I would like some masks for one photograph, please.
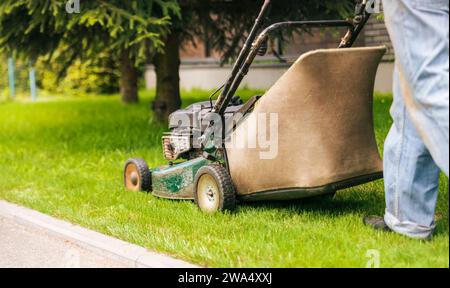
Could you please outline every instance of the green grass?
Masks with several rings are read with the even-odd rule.
[[[390,233],[377,232],[363,226],[360,219],[367,214],[382,214],[384,209],[383,181],[377,182],[340,192],[333,201],[308,200],[289,202],[246,204],[239,207],[237,213],[229,214],[206,215],[199,212],[193,203],[158,199],[150,195],[126,192],[122,186],[122,165],[128,157],[141,156],[153,166],[163,164],[160,137],[166,125],[151,125],[149,107],[152,93],[146,92],[141,105],[123,106],[116,97],[55,98],[37,103],[17,102],[0,102],[0,198],[29,207],[53,216],[156,250],[202,265],[214,267],[365,267],[368,260],[365,253],[373,248],[380,251],[381,267],[449,267],[448,180],[442,177],[437,211],[442,218],[438,223],[435,238],[430,242],[421,242]],[[391,102],[389,96],[378,96],[375,102],[377,139],[381,146],[391,124],[388,112]],[[205,98],[207,94],[200,91],[183,94],[187,104]],[[253,93],[245,90],[242,94],[247,97]]]

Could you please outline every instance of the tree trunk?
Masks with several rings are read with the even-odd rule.
[[[120,80],[120,90],[123,103],[129,104],[138,102],[138,70],[135,66],[135,61],[130,55],[129,49],[125,49],[122,53],[121,57],[120,66],[121,77]]]
[[[180,34],[177,32],[173,32],[165,39],[165,53],[159,53],[156,55],[154,63],[157,80],[156,93],[156,98],[152,107],[154,112],[155,120],[162,122],[163,121],[167,121],[169,115],[181,107],[180,86],[179,70],[180,68]]]

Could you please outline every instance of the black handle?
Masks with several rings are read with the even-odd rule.
[[[212,111],[214,113],[221,113],[228,105],[233,95],[229,98],[229,92],[232,85],[240,69],[244,63],[250,52],[253,43],[257,36],[260,29],[264,25],[264,20],[269,10],[271,0],[265,0],[263,5],[252,29],[240,53],[232,70],[231,74],[224,87]]]

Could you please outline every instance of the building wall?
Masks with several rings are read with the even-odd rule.
[[[196,88],[208,90],[213,90],[223,85],[231,72],[231,66],[220,67],[216,65],[200,65],[182,66],[180,72],[180,86],[184,89],[190,90]],[[270,88],[287,70],[290,67],[286,65],[256,65],[251,70],[243,82],[241,86],[246,88],[266,90]],[[393,62],[382,62],[379,67],[375,84],[375,92],[388,93],[392,91]],[[156,77],[152,67],[149,68],[145,74],[147,86],[150,89],[155,88]]]
[[[364,38],[365,46],[372,46],[385,45],[388,50],[386,54],[383,59],[384,62],[393,62],[395,59],[394,50],[387,30],[383,20],[372,17],[366,25],[364,33]]]

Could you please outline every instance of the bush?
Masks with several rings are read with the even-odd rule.
[[[64,74],[59,74],[57,71],[65,70],[62,64],[55,60],[49,61],[46,59],[40,59],[36,65],[38,73],[38,84],[40,88],[51,93],[67,95],[82,95],[87,93],[108,94],[117,93],[119,90],[119,74],[117,64],[112,60],[107,57],[101,57],[94,62],[90,61],[82,62],[78,60],[68,68]]]

